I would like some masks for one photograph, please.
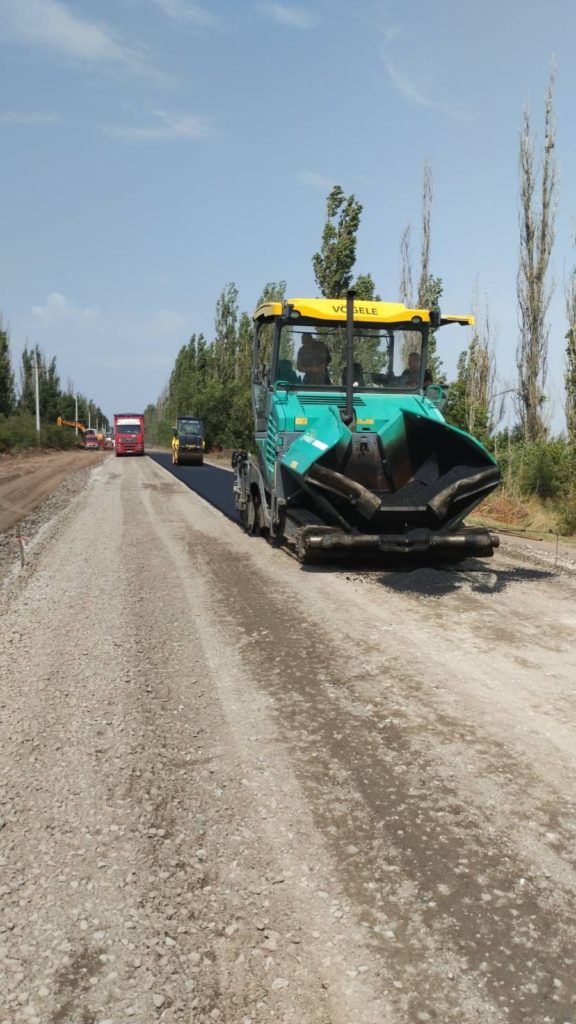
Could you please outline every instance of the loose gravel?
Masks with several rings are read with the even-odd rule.
[[[458,571],[347,573],[305,569],[258,538],[249,538],[150,460],[109,460],[42,516],[22,569],[12,564],[0,592],[0,1024],[211,1024],[418,1024],[572,1024],[576,1018],[575,789],[576,579],[553,565],[526,566],[508,552]]]

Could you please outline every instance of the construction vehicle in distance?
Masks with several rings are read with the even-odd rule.
[[[144,415],[131,413],[114,414],[114,441],[115,453],[117,457],[128,454],[145,455],[144,436]]]
[[[69,421],[58,415],[56,422],[57,425],[62,426],[67,426],[76,428],[83,433],[87,430],[84,424],[78,421]]]
[[[84,449],[98,449],[103,446],[103,435],[101,435],[95,430],[91,428],[87,428],[84,433]]]
[[[81,447],[88,449],[97,449],[105,447],[105,433],[86,426],[82,423],[78,421],[69,421],[60,416],[56,420],[57,425],[71,427],[82,433]]]
[[[500,472],[493,458],[475,438],[446,422],[441,412],[447,398],[443,387],[432,383],[426,367],[429,332],[451,324],[473,325],[473,316],[442,315],[439,309],[411,309],[399,303],[359,300],[350,291],[345,299],[293,299],[262,304],[254,313],[253,404],[255,423],[255,453],[233,452],[235,505],[243,528],[292,545],[302,563],[350,553],[379,554],[390,560],[411,558],[440,560],[492,555],[499,538],[484,528],[468,528],[462,523],[471,510],[500,483]]]
[[[79,437],[77,441],[77,446],[84,449],[93,445],[86,445],[86,440],[88,429],[84,424],[78,421],[69,421],[60,416],[58,416],[55,423],[60,426],[70,427],[75,429],[77,433],[80,432],[81,438]]]
[[[173,431],[172,446],[172,461],[174,465],[203,465],[205,441],[203,421],[200,417],[189,415],[177,417],[176,424]]]

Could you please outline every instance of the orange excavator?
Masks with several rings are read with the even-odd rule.
[[[57,425],[62,426],[67,426],[75,428],[82,432],[83,436],[81,446],[87,449],[105,448],[106,444],[106,438],[104,432],[98,432],[92,428],[86,426],[82,423],[78,421],[69,421],[60,416],[56,420]]]
[[[57,425],[62,426],[68,426],[72,427],[77,428],[84,433],[86,429],[85,425],[79,422],[75,421],[69,421],[65,419],[60,416],[59,415],[56,421]]]

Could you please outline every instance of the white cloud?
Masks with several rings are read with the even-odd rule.
[[[194,25],[200,28],[210,28],[218,26],[221,23],[219,18],[198,4],[190,2],[187,0],[150,0],[151,3],[172,19],[181,23]]]
[[[384,37],[387,42],[391,42],[396,40],[404,35],[402,28],[398,24],[393,24],[384,29]]]
[[[162,309],[155,314],[151,319],[149,323],[150,333],[154,336],[166,337],[177,336],[185,337],[186,332],[190,322],[189,317],[185,315],[169,309]]]
[[[393,86],[398,93],[410,103],[430,109],[436,110],[458,121],[471,121],[471,116],[465,111],[452,104],[444,102],[435,95],[432,87],[429,83],[417,82],[412,78],[406,70],[399,70],[384,53],[383,58],[385,67]]]
[[[131,320],[130,315],[121,311],[107,312],[95,307],[77,305],[59,291],[49,293],[44,304],[33,306],[27,317],[27,332],[33,334],[41,334],[48,338],[53,336],[66,337],[70,332],[70,337],[85,335],[102,341],[105,336],[110,339],[127,330],[130,337],[140,338],[143,334],[150,339],[159,338],[185,337],[191,321],[190,315],[164,308],[150,314],[146,319],[138,318],[138,329],[136,333],[128,324]]]
[[[159,306],[148,310],[81,306],[59,291],[52,291],[42,303],[24,312],[11,316],[11,334],[16,361],[26,343],[38,343],[49,358],[56,357],[58,371],[63,381],[71,378],[79,391],[90,396],[111,415],[115,409],[130,407],[142,408],[149,402],[155,400],[169,374],[177,351],[197,328],[193,313]]]
[[[69,324],[79,324],[94,323],[98,316],[96,308],[74,306],[61,292],[53,292],[48,295],[45,306],[33,306],[32,315],[36,324],[48,329],[56,325]]]
[[[262,0],[256,5],[257,9],[260,13],[277,21],[282,24],[292,28],[303,29],[313,28],[317,23],[317,18],[302,7],[294,7],[287,4],[275,2],[275,0]]]
[[[32,125],[35,124],[51,124],[59,122],[60,118],[54,114],[30,112],[18,112],[6,111],[0,113],[0,123]]]
[[[0,35],[11,41],[45,49],[49,52],[93,64],[104,63],[140,71],[146,70],[142,55],[136,50],[123,44],[115,32],[104,24],[79,17],[72,9],[57,0],[0,0]]]
[[[197,115],[176,115],[158,110],[153,113],[160,123],[146,127],[116,126],[108,126],[104,130],[114,137],[129,140],[143,140],[178,139],[189,140],[209,137],[214,134],[213,128],[207,118]]]
[[[335,183],[334,179],[319,175],[313,172],[305,171],[300,171],[297,176],[299,181],[306,185],[322,190],[331,189]]]

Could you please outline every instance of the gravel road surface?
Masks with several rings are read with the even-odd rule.
[[[575,805],[576,573],[568,561],[523,562],[513,550],[463,569],[366,572],[303,568],[287,554],[246,535],[151,459],[108,459],[93,472],[88,486],[38,535],[24,570],[11,570],[0,591],[0,1024],[211,1024],[420,1024],[576,1024],[576,822]]]

